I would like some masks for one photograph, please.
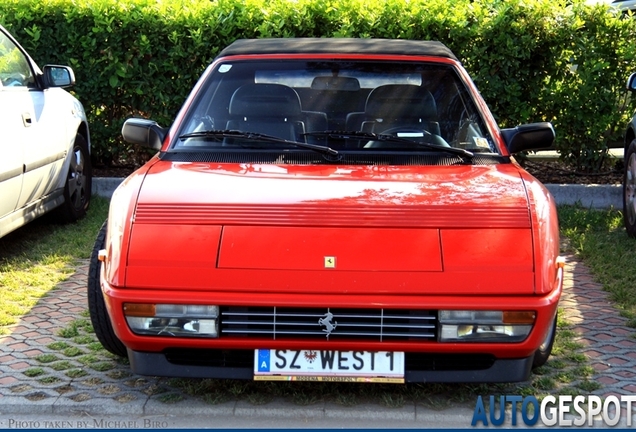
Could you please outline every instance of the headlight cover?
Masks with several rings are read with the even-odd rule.
[[[529,334],[533,327],[536,316],[535,311],[493,311],[471,310],[439,310],[440,331],[439,336],[439,342],[494,342],[498,343],[505,342],[511,343],[523,341]]]
[[[136,334],[175,337],[197,337],[218,338],[218,321],[219,307],[215,305],[193,305],[124,303],[124,315],[131,330]]]

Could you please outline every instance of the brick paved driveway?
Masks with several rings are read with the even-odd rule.
[[[85,330],[88,323],[85,290],[88,262],[78,264],[76,273],[52,291],[15,325],[10,328],[10,335],[0,336],[0,413],[62,413],[75,410],[98,410],[100,414],[140,414],[165,413],[168,405],[178,405],[184,414],[198,406],[207,409],[204,402],[182,395],[168,385],[166,378],[144,377],[131,374],[126,362],[104,352],[94,336]],[[560,307],[567,320],[572,323],[576,338],[584,347],[581,351],[587,356],[595,374],[589,379],[603,385],[592,393],[602,396],[636,393],[636,342],[633,338],[634,330],[626,326],[626,321],[611,304],[601,286],[593,281],[586,266],[571,255],[567,255],[565,287]],[[216,405],[216,410],[228,410],[234,415],[250,404],[240,401]],[[389,411],[391,416],[404,411],[407,416],[416,415],[418,406]],[[305,408],[325,413],[324,406]],[[378,414],[383,412],[380,407],[369,411]]]

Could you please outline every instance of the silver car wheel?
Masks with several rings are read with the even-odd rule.
[[[72,205],[75,209],[81,209],[84,205],[87,195],[86,185],[87,185],[85,169],[85,165],[86,163],[83,149],[78,146],[74,147],[74,153],[72,157],[69,170],[68,185],[69,198]]]
[[[625,210],[627,219],[630,225],[634,225],[636,222],[636,153],[631,153],[627,162],[624,188],[625,200]]]

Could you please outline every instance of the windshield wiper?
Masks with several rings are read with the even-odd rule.
[[[468,150],[452,147],[448,147],[436,144],[415,141],[410,139],[386,134],[379,134],[361,131],[346,131],[326,130],[328,131],[312,132],[302,134],[305,136],[325,137],[338,140],[355,139],[366,139],[376,141],[402,143],[419,146],[435,150],[443,151],[449,153],[458,155],[464,159],[471,160],[474,158],[474,154]]]
[[[250,132],[246,132],[235,130],[207,130],[183,134],[179,136],[179,139],[183,140],[191,138],[200,138],[204,139],[209,138],[236,138],[240,139],[264,141],[269,142],[287,144],[312,150],[322,154],[334,156],[338,155],[340,153],[331,147],[306,143],[296,141],[288,140],[265,134]]]

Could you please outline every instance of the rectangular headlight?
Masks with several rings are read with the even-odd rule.
[[[440,333],[439,342],[521,342],[529,335],[534,323],[537,314],[533,311],[492,311],[470,310],[439,310]]]
[[[137,334],[182,337],[218,337],[218,321],[219,307],[215,305],[189,305],[167,304],[148,304],[124,303],[124,313],[127,322],[132,331]]]

